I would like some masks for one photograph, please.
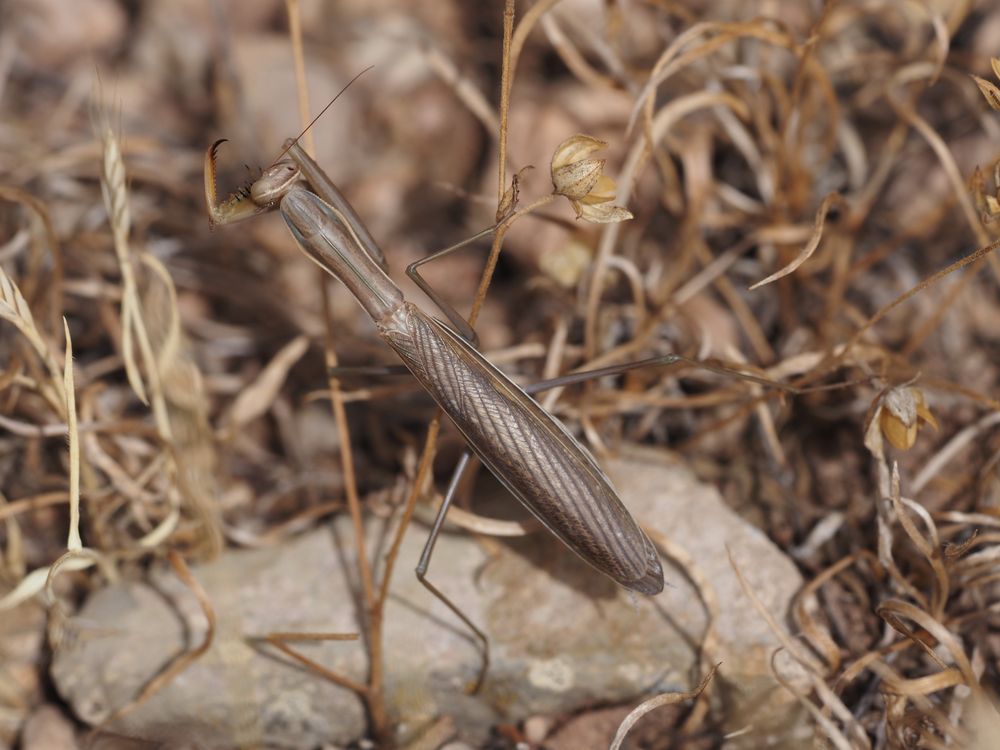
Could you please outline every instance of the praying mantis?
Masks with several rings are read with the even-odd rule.
[[[583,560],[627,589],[649,595],[659,594],[665,585],[658,551],[619,498],[610,481],[587,450],[556,419],[486,359],[474,346],[475,334],[457,312],[434,295],[415,269],[423,260],[411,265],[406,272],[431,296],[453,324],[453,328],[432,317],[408,300],[388,275],[385,256],[351,205],[322,169],[294,139],[285,142],[286,157],[269,168],[250,186],[220,203],[216,200],[215,161],[219,140],[208,149],[205,158],[205,190],[212,226],[225,225],[277,209],[303,252],[329,274],[342,281],[372,319],[379,334],[454,423],[472,450],[497,479],[552,533]],[[426,579],[431,554],[469,453],[462,458],[434,522],[416,570],[417,578],[479,637],[488,655],[487,636]]]

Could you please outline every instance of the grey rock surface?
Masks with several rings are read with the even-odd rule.
[[[385,663],[387,702],[402,734],[413,732],[444,712],[453,717],[462,739],[477,743],[493,723],[569,711],[594,703],[629,702],[656,691],[688,689],[699,680],[694,661],[708,621],[705,605],[682,570],[666,564],[667,589],[655,599],[635,596],[596,573],[544,532],[513,540],[480,542],[465,533],[445,533],[438,542],[429,577],[489,634],[493,661],[482,692],[474,697],[463,692],[476,676],[480,656],[475,644],[444,606],[430,596],[411,573],[426,535],[417,526],[405,539],[386,612]],[[212,599],[219,624],[212,648],[158,694],[108,727],[123,734],[153,740],[196,740],[200,748],[260,744],[278,748],[349,742],[365,733],[365,711],[357,695],[309,673],[273,650],[247,640],[272,631],[358,632],[359,614],[352,534],[346,518],[275,548],[232,552],[193,571]],[[688,469],[663,452],[633,451],[607,464],[608,473],[635,516],[682,549],[718,604],[711,660],[723,662],[713,692],[726,702],[732,730],[755,727],[742,747],[782,746],[800,722],[791,698],[770,675],[768,661],[778,642],[748,602],[731,568],[727,547],[768,609],[781,619],[802,582],[793,564],[759,532],[732,513],[712,487],[699,483]],[[200,644],[207,623],[192,594],[166,570],[153,574],[149,582],[114,585],[92,595],[78,615],[76,636],[55,653],[51,675],[82,720],[96,725],[129,701],[175,656]],[[323,665],[359,682],[365,678],[366,653],[363,641],[299,644],[300,649]],[[384,552],[388,537],[383,526],[371,524],[368,543]]]

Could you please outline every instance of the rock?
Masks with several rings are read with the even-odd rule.
[[[218,622],[212,649],[153,697],[106,728],[126,735],[159,742],[196,741],[199,747],[261,746],[303,747],[346,742],[361,735],[365,728],[364,709],[354,693],[312,676],[250,643],[247,638],[277,630],[356,630],[348,591],[329,532],[321,530],[299,538],[284,547],[231,553],[193,573],[210,596]],[[180,653],[195,647],[203,639],[207,623],[192,594],[165,571],[152,575],[152,585],[128,582],[96,592],[80,614],[81,630],[56,650],[51,671],[60,691],[83,721],[96,725],[137,696],[146,683]],[[327,643],[301,649],[360,680],[365,662],[361,647],[352,643]]]
[[[72,722],[62,712],[58,707],[51,705],[41,705],[31,716],[26,723],[22,734],[20,747],[24,750],[76,750],[79,746],[76,740]]]
[[[423,545],[423,532],[405,537],[386,612],[385,663],[387,703],[401,736],[412,734],[443,713],[453,717],[460,740],[478,744],[494,723],[569,712],[594,703],[634,703],[642,694],[689,689],[697,680],[694,665],[707,620],[701,599],[682,571],[667,565],[668,589],[654,599],[634,597],[591,569],[543,532],[508,542],[483,544],[463,533],[441,535],[428,577],[488,633],[493,661],[481,693],[471,697],[463,691],[476,677],[480,657],[476,645],[442,603],[433,599],[411,573]],[[273,631],[358,631],[350,524],[344,518],[277,548],[233,552],[193,571],[211,598],[219,622],[213,648],[161,691],[108,728],[152,740],[196,738],[202,748],[255,743],[293,747],[352,741],[365,731],[363,704],[353,693],[308,673],[267,648],[251,645],[245,638]],[[725,699],[726,730],[754,726],[742,747],[776,746],[799,718],[793,701],[770,676],[768,662],[777,642],[741,590],[727,558],[727,547],[769,610],[781,617],[802,582],[793,564],[760,533],[730,511],[713,488],[699,483],[685,467],[660,451],[632,451],[606,467],[626,503],[644,523],[683,548],[718,603],[714,647],[705,658],[723,662],[712,693]],[[192,596],[170,573],[156,572],[149,583],[108,586],[89,598],[79,616],[80,634],[54,655],[52,674],[58,688],[83,720],[95,724],[129,701],[174,656],[200,643],[206,623]],[[300,644],[300,648],[327,667],[360,682],[365,678],[365,650],[361,642]],[[369,527],[369,545],[380,539],[380,563],[387,544],[380,520]]]

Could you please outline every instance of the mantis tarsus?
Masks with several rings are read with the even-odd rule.
[[[269,210],[279,210],[302,250],[323,269],[343,282],[374,321],[378,332],[460,430],[471,449],[506,488],[560,540],[592,566],[628,589],[653,596],[663,590],[663,572],[657,550],[628,511],[595,460],[556,419],[482,356],[473,346],[474,334],[459,314],[433,297],[461,335],[404,299],[402,292],[387,275],[385,257],[350,204],[312,158],[293,140],[285,143],[288,160],[276,162],[249,187],[220,204],[216,204],[214,162],[219,141],[207,151],[205,178],[206,196],[213,225],[228,224]],[[459,465],[438,514],[416,570],[419,580],[475,632],[483,643],[484,667],[489,662],[486,635],[425,578],[430,556],[468,454]],[[428,290],[413,264],[407,273]]]

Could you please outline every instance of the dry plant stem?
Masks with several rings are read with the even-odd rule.
[[[793,617],[805,640],[826,662],[828,674],[835,673],[839,670],[842,660],[841,651],[827,628],[816,620],[810,612],[809,604],[815,602],[816,594],[822,586],[843,570],[853,565],[862,557],[868,557],[863,553],[855,553],[845,557],[823,570],[804,586],[800,592],[796,595],[792,609]]]
[[[442,413],[438,407],[429,426],[417,471],[397,531],[386,559],[386,564],[376,608],[379,619],[387,597],[392,574],[403,536],[410,522],[418,499],[431,470]],[[500,125],[498,171],[498,206],[503,199],[505,188],[505,172],[509,101],[512,65],[511,39],[513,28],[514,0],[507,0],[505,5],[500,115]],[[527,211],[518,211],[497,228],[486,265],[467,320],[470,327],[474,327],[493,276],[506,228],[517,217]],[[553,196],[547,196],[526,209],[532,210],[551,200]]]
[[[501,76],[500,107],[500,120],[498,174],[498,204],[502,201],[505,190],[507,149],[508,137],[508,118],[510,94],[512,65],[511,60],[511,40],[515,10],[515,0],[506,0],[504,9],[503,22],[503,38]],[[469,320],[470,326],[474,326],[474,320]]]
[[[792,273],[813,256],[821,241],[826,217],[829,210],[834,204],[842,203],[843,197],[836,193],[831,193],[824,198],[816,215],[812,236],[804,247],[794,259],[781,269],[762,280],[755,283],[748,288],[752,291],[778,280]]]
[[[11,518],[21,513],[69,502],[69,493],[65,491],[56,491],[41,494],[8,502],[0,507],[0,520]]]
[[[338,426],[339,438],[345,441],[341,445],[341,459],[346,495],[358,546],[358,561],[363,593],[367,607],[371,610],[375,602],[373,579],[371,568],[366,552],[360,504],[347,419],[338,380],[330,377],[329,382],[332,409]],[[328,321],[326,332],[326,364],[328,369],[338,367],[338,361],[333,342],[333,331],[329,323],[331,316],[328,284],[323,276],[321,287],[321,296],[324,319]]]
[[[77,423],[77,416],[73,370],[72,344],[68,324],[64,318],[63,323],[66,342],[63,386],[68,422],[67,430],[70,465],[69,491],[70,505],[70,518],[67,549],[72,552],[80,551],[83,547],[79,531],[80,513],[80,441]]]
[[[456,731],[454,718],[446,714],[439,717],[425,728],[421,728],[418,734],[415,738],[408,740],[404,750],[438,750],[451,746],[447,742],[455,736]],[[466,747],[465,743],[457,743],[461,747]]]
[[[27,572],[27,565],[24,554],[24,536],[20,524],[16,518],[9,517],[4,521],[7,537],[6,549],[0,560],[0,575],[16,580],[23,578]],[[10,504],[5,495],[0,490],[0,511]]]
[[[289,23],[289,33],[292,43],[300,121],[304,125],[310,122],[310,113],[308,89],[305,68],[302,38],[301,16],[298,0],[285,0],[286,12]],[[310,155],[315,157],[315,144],[311,129],[307,129],[302,137],[305,149]]]
[[[754,315],[750,305],[730,279],[724,275],[719,275],[714,279],[713,284],[720,295],[724,298],[740,325],[759,362],[770,363],[776,359],[776,355],[759,323]],[[715,259],[709,248],[700,240],[693,243],[695,256],[706,269]]]
[[[631,131],[642,112],[649,149],[655,141],[648,137],[653,116],[656,89],[671,76],[683,68],[714,52],[730,42],[744,38],[755,39],[787,50],[797,57],[802,53],[795,40],[782,30],[769,27],[767,20],[733,23],[711,22],[698,23],[678,36],[661,55],[650,74],[649,78],[638,97],[626,131]],[[682,53],[686,45],[704,35],[707,39],[699,45]]]
[[[792,656],[810,671],[814,673],[821,673],[822,666],[808,649],[792,636],[778,621],[775,613],[770,612],[747,581],[731,550],[727,547],[727,553],[731,567],[737,577],[740,587],[750,600],[753,606],[764,620],[775,635]]]
[[[927,337],[931,335],[939,326],[943,317],[963,295],[976,276],[971,272],[958,278],[944,293],[932,314],[917,327],[910,335],[907,341],[900,351],[900,356],[906,360],[922,347]],[[998,267],[993,262],[997,256],[990,255],[990,260],[993,267]]]
[[[753,590],[733,556],[732,551],[727,549],[730,563],[742,589],[758,612],[781,643],[784,649],[807,671],[813,686],[826,705],[836,713],[845,723],[854,728],[852,715],[842,702],[825,684],[823,666],[809,650],[786,630],[766,607]],[[832,737],[837,737],[839,733],[807,696],[800,693],[793,684],[783,679],[777,669],[772,668],[772,673],[787,690],[830,732]],[[862,741],[861,747],[868,747],[864,733],[859,731],[859,736]],[[850,750],[851,746],[843,737],[843,744],[837,745]],[[772,666],[774,656],[778,654],[777,650],[772,657]]]
[[[336,640],[341,641],[356,640],[357,636],[337,634],[304,634],[270,633],[263,640],[282,653],[328,680],[343,687],[353,691],[370,703],[369,686],[346,677],[327,668],[301,653],[287,644],[287,640]],[[311,638],[302,636],[320,636]]]
[[[505,521],[480,515],[453,505],[448,509],[448,521],[456,527],[484,536],[499,537],[519,537],[543,529],[542,525],[535,519],[529,519],[522,522],[512,521]],[[435,515],[439,510],[445,498],[440,493],[434,492],[430,499],[431,509]]]
[[[437,437],[439,433],[442,412],[438,408],[429,425],[417,472],[416,473],[395,535],[387,555],[378,598],[378,609],[382,609],[388,596],[388,592],[395,563],[397,559],[404,532],[408,527],[414,511],[416,503],[424,487],[432,465]]]
[[[344,487],[355,536],[358,563],[368,630],[369,666],[368,686],[364,693],[372,724],[372,730],[376,737],[385,738],[389,732],[389,724],[384,701],[382,679],[382,608],[375,598],[374,582],[366,548],[364,529],[353,461],[350,433],[339,382],[336,378],[328,378],[332,408],[337,426],[341,452],[341,463],[344,476]],[[298,0],[285,0],[293,49],[301,121],[305,126],[309,121],[309,102],[305,71]],[[326,335],[325,357],[328,371],[338,365],[334,342],[326,277],[318,268],[316,273],[321,293]],[[307,130],[305,148],[311,156],[315,151],[311,133]]]
[[[954,634],[926,611],[908,602],[890,599],[880,604],[876,611],[892,628],[909,641],[909,645],[914,646],[921,650],[934,662],[942,667],[942,671],[947,675],[948,669],[943,658],[944,652],[951,656],[956,668],[961,674],[967,686],[975,693],[981,693],[983,689],[962,644]],[[920,629],[912,629],[903,622],[904,618],[913,621]],[[927,634],[935,640],[936,644],[928,643]]]
[[[367,553],[360,499],[358,493],[348,423],[339,381],[331,377],[328,381],[332,407],[337,425],[341,449],[341,464],[344,477],[344,487],[355,536],[358,562],[368,629],[369,669],[368,689],[364,692],[372,722],[372,730],[376,737],[383,738],[387,736],[389,727],[383,693],[382,632],[384,601],[376,599],[373,576]],[[325,357],[328,372],[339,365],[334,346],[331,311],[329,301],[329,291],[326,277],[318,271],[326,333]]]

